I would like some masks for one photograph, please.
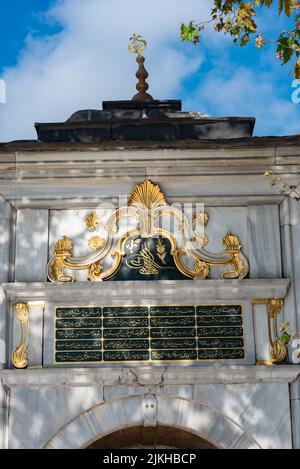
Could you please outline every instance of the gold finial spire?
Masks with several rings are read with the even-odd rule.
[[[137,54],[137,62],[139,66],[136,76],[139,80],[136,86],[138,93],[131,99],[137,101],[152,101],[153,97],[147,93],[149,86],[146,81],[149,75],[147,71],[144,66],[145,59],[142,55],[142,53],[147,47],[147,41],[143,40],[141,36],[134,33],[130,40],[131,42],[129,43],[128,48],[131,53]]]

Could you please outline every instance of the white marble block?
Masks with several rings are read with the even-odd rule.
[[[277,206],[269,205],[261,206],[248,206],[248,243],[250,270],[250,278],[261,278],[265,279],[282,277],[281,256],[280,226],[279,221],[279,212]]]

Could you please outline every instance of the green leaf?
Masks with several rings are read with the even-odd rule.
[[[199,43],[200,39],[200,35],[199,28],[195,25],[195,21],[189,21],[191,22],[187,25],[186,26],[183,22],[181,25],[181,37],[182,41],[191,42],[195,44],[195,45]]]

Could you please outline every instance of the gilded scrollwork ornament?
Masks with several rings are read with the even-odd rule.
[[[29,308],[27,304],[23,303],[18,303],[13,306],[16,319],[20,325],[20,344],[13,349],[11,359],[13,364],[15,368],[20,369],[24,369],[28,367],[28,355],[29,333]]]
[[[66,267],[65,260],[72,256],[73,247],[73,243],[68,237],[64,236],[63,239],[57,241],[55,247],[55,254],[51,260],[50,259],[48,271],[50,273],[49,277],[51,281],[65,282],[69,282],[73,281],[73,276],[67,274],[63,271]]]
[[[223,273],[223,279],[235,279],[244,278],[247,274],[249,270],[248,262],[244,256],[241,252],[241,244],[239,238],[235,235],[230,232],[224,237],[223,244],[224,242],[224,252],[232,256],[230,263],[231,269]]]
[[[88,244],[91,250],[96,252],[104,245],[105,241],[104,239],[98,236],[94,236],[89,239]]]
[[[208,223],[209,219],[208,214],[201,212],[197,213],[191,220],[183,211],[176,207],[168,205],[160,187],[149,180],[145,180],[142,184],[136,185],[129,199],[127,207],[122,207],[116,210],[103,224],[104,236],[93,236],[88,242],[90,248],[93,252],[84,257],[76,258],[72,257],[73,247],[72,241],[65,236],[56,243],[54,256],[50,260],[48,266],[48,277],[53,282],[71,282],[75,278],[69,273],[76,270],[87,270],[89,281],[104,281],[113,278],[118,272],[124,262],[129,268],[138,270],[140,275],[153,278],[168,267],[166,259],[173,259],[173,268],[177,269],[185,277],[197,280],[203,280],[209,277],[211,267],[228,266],[228,270],[223,273],[223,279],[241,279],[247,276],[249,269],[248,262],[242,252],[242,248],[239,238],[230,232],[224,238],[224,251],[219,254],[211,253],[207,248],[209,240],[204,228]],[[87,217],[87,224],[89,231],[94,231],[100,222],[100,217],[94,212]],[[131,225],[133,229],[122,231],[123,220],[126,226]],[[163,229],[165,221],[169,223],[172,229]],[[157,239],[155,244],[146,242],[152,239]],[[132,257],[128,260],[126,252]],[[169,247],[166,249],[166,241]]]
[[[87,228],[89,232],[93,232],[97,230],[99,223],[100,225],[101,220],[100,218],[95,211],[93,212],[87,216],[85,220]]]
[[[91,281],[102,281],[101,277],[101,273],[103,270],[103,268],[100,262],[97,262],[93,264],[92,263],[89,269],[89,274],[88,279]]]
[[[273,299],[268,302],[267,306],[268,316],[268,326],[269,340],[271,349],[270,356],[272,363],[282,363],[287,357],[287,347],[285,343],[279,338],[278,333],[278,326],[277,319],[282,310],[284,303],[283,299]]]

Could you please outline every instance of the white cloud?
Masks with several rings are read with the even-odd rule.
[[[235,116],[251,116],[256,117],[257,121],[256,126],[256,135],[270,135],[270,128],[273,135],[282,135],[295,134],[300,132],[299,125],[299,118],[300,110],[299,105],[293,104],[291,100],[283,99],[280,94],[276,85],[276,77],[272,74],[258,69],[254,71],[244,67],[239,67],[235,69],[231,76],[228,76],[226,66],[221,68],[217,73],[212,72],[207,75],[201,85],[194,93],[192,98],[186,104],[209,114],[213,112],[214,115],[224,116],[228,115]],[[286,87],[290,81],[286,79]],[[293,91],[291,87],[291,96]],[[225,75],[221,73],[225,71]]]
[[[147,4],[134,0],[60,0],[48,13],[49,21],[58,21],[62,27],[62,32],[54,36],[37,40],[29,37],[25,48],[16,67],[6,70],[3,77],[7,86],[7,104],[0,107],[0,141],[19,139],[36,138],[34,122],[65,121],[75,110],[91,108],[101,108],[101,100],[130,99],[135,93],[135,79],[136,65],[134,57],[127,51],[128,39],[133,32],[141,33],[150,42],[146,55],[146,65],[149,71],[150,93],[157,99],[179,97],[175,94],[179,89],[183,79],[199,68],[203,54],[199,48],[181,45],[179,38],[179,26],[182,21],[209,16],[211,1],[207,0],[153,0]]]
[[[59,34],[37,40],[29,36],[17,66],[7,70],[2,77],[7,85],[7,103],[0,106],[0,141],[35,138],[34,122],[55,122],[64,121],[74,112],[80,109],[100,109],[102,100],[130,99],[135,93],[135,75],[137,66],[134,58],[127,50],[128,39],[133,32],[141,33],[148,41],[149,45],[146,54],[146,66],[149,72],[150,93],[157,99],[184,98],[184,109],[203,112],[213,115],[252,115],[257,117],[257,134],[286,134],[299,133],[298,126],[300,107],[282,96],[289,84],[289,77],[279,86],[280,74],[268,49],[263,51],[264,59],[256,64],[256,68],[253,72],[253,59],[248,68],[239,66],[242,59],[232,53],[230,38],[215,33],[209,27],[202,44],[198,48],[180,43],[179,28],[182,21],[209,19],[212,0],[153,0],[146,4],[136,0],[57,0],[54,6],[46,15],[47,20],[58,22],[63,29]],[[190,81],[186,91],[182,85],[194,72],[198,72],[192,86]],[[209,60],[205,67],[205,76],[201,66],[205,51]],[[244,62],[247,65],[247,52],[243,52]],[[207,73],[209,66],[212,71]]]

